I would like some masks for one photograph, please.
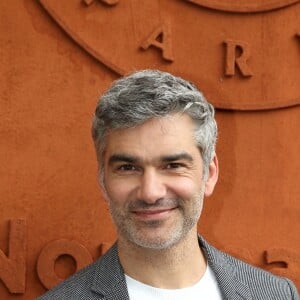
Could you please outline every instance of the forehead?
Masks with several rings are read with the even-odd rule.
[[[169,155],[173,153],[199,151],[194,138],[194,132],[195,126],[193,121],[187,114],[176,114],[165,117],[151,119],[140,125],[134,127],[114,130],[109,133],[106,138],[106,145],[104,151],[104,160],[117,153],[128,154],[141,157],[150,158],[159,157],[165,155]]]

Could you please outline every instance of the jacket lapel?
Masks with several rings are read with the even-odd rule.
[[[98,293],[100,297],[99,299],[112,300],[129,300],[129,297],[126,284],[125,276],[118,257],[117,244],[114,244],[110,250],[105,254],[103,256],[96,268],[93,283],[91,288],[93,292]]]
[[[94,280],[91,288],[93,292],[97,293],[99,295],[99,299],[112,300],[129,300],[129,297],[124,273],[118,258],[117,244],[114,244],[112,248],[103,256],[95,270]],[[204,252],[208,262],[214,273],[224,298],[224,300],[253,300],[248,286],[239,279],[237,275],[237,271],[233,264],[231,263],[226,254],[209,245],[200,235],[199,238],[199,243]]]
[[[251,294],[248,286],[239,279],[237,275],[237,271],[235,267],[231,264],[226,254],[209,245],[200,235],[199,240],[200,247],[204,250],[208,263],[212,269],[215,274],[218,283],[222,293],[226,300],[252,300]]]

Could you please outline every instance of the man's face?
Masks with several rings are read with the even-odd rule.
[[[182,240],[192,230],[196,235],[198,221],[202,208],[204,194],[211,194],[213,187],[209,185],[209,180],[205,183],[202,178],[203,170],[202,160],[200,152],[196,145],[194,138],[194,124],[190,116],[178,114],[163,118],[152,119],[139,126],[127,129],[120,129],[113,131],[107,136],[105,149],[103,158],[104,162],[104,184],[111,213],[119,234],[119,239],[147,248],[160,249],[168,248]],[[214,166],[210,166],[209,174]]]

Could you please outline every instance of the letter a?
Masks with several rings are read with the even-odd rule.
[[[172,43],[170,26],[169,26],[164,23],[163,23],[156,27],[155,29],[143,42],[140,47],[144,49],[145,50],[147,50],[151,45],[162,50],[162,55],[165,60],[172,62],[174,61],[172,50]]]

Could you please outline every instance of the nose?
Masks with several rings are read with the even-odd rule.
[[[139,186],[137,192],[137,198],[146,202],[150,204],[156,202],[156,201],[165,197],[167,189],[165,183],[164,183],[162,175],[157,173],[157,171],[152,169],[150,170],[144,170],[144,172],[142,176],[141,177]]]

